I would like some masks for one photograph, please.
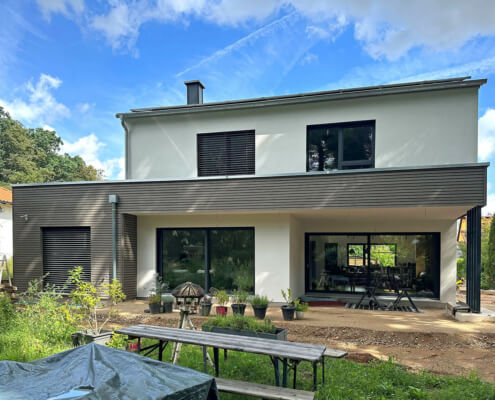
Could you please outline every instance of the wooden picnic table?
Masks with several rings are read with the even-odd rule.
[[[276,385],[280,387],[280,375],[279,362],[282,362],[282,386],[287,387],[288,368],[293,369],[293,387],[296,388],[297,365],[302,361],[312,362],[313,370],[313,385],[315,391],[317,384],[317,371],[318,363],[322,364],[322,382],[325,380],[324,358],[325,346],[302,343],[250,337],[200,331],[145,325],[138,325],[116,330],[118,334],[126,335],[131,339],[138,339],[138,353],[148,350],[145,356],[158,348],[159,360],[162,360],[163,351],[169,342],[183,343],[201,346],[203,349],[204,367],[206,371],[206,347],[213,347],[215,375],[219,377],[219,349],[266,355],[270,357],[274,367]],[[157,344],[141,348],[141,338],[158,340]]]

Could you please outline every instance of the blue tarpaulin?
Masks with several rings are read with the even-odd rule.
[[[97,399],[140,400],[219,400],[214,377],[186,368],[140,356],[136,354],[93,344],[89,344],[32,362],[26,363],[7,361],[0,361],[0,399],[19,400]]]

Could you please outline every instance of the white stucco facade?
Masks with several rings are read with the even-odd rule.
[[[0,203],[0,260],[5,254],[8,258],[12,257],[13,251],[13,246],[12,213],[12,204]]]
[[[137,258],[137,283],[138,297],[146,297],[153,286],[153,277],[157,267],[157,247],[156,232],[158,228],[254,227],[255,235],[255,293],[268,296],[274,302],[282,302],[281,290],[290,287],[295,296],[305,295],[305,233],[327,232],[338,233],[380,233],[393,232],[398,233],[431,232],[440,233],[440,299],[442,303],[455,300],[456,286],[456,219],[452,216],[460,211],[456,208],[446,208],[439,210],[423,209],[379,209],[381,210],[367,209],[349,211],[342,210],[334,211],[284,213],[189,215],[138,215],[137,222],[138,253]]]
[[[233,111],[212,111],[175,115],[128,119],[127,168],[129,179],[168,178],[197,178],[197,133],[246,130],[254,130],[256,135],[256,175],[262,175],[306,172],[306,130],[308,125],[369,120],[376,120],[375,135],[375,168],[426,166],[477,162],[477,88],[458,89],[402,94],[281,106],[276,106]]]

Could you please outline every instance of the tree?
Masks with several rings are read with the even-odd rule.
[[[495,286],[495,216],[491,220],[489,232],[487,251],[488,255],[486,261],[483,265],[483,272],[489,285],[491,281],[491,286]]]
[[[86,164],[80,156],[71,156],[67,154],[60,154],[60,149],[63,144],[62,140],[55,132],[45,130],[41,128],[29,129],[24,127],[20,122],[14,119],[0,106],[0,182],[11,184],[20,183],[38,183],[56,181],[100,180],[102,176],[102,171],[96,169],[92,166]]]

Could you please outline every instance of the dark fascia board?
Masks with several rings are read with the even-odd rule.
[[[424,166],[406,167],[376,168],[362,169],[313,172],[292,173],[282,174],[258,175],[243,175],[221,176],[202,177],[183,179],[185,178],[167,179],[160,179],[156,178],[144,179],[112,180],[90,181],[64,182],[31,183],[29,184],[12,184],[12,188],[73,185],[115,184],[139,183],[162,182],[185,182],[204,181],[227,180],[254,179],[265,179],[287,177],[294,177],[307,176],[308,178],[314,176],[344,174],[357,174],[380,173],[399,171],[417,171],[418,173],[429,170],[463,168],[474,168],[478,167],[489,168],[490,162],[482,162],[480,163],[472,163]]]
[[[177,106],[131,109],[131,112],[116,114],[116,117],[121,119],[178,114],[197,112],[234,110],[239,109],[297,104],[346,99],[419,92],[475,87],[478,88],[487,82],[487,79],[469,80],[469,76],[466,77],[393,84],[345,89],[278,96],[266,97],[189,105],[181,105]]]

